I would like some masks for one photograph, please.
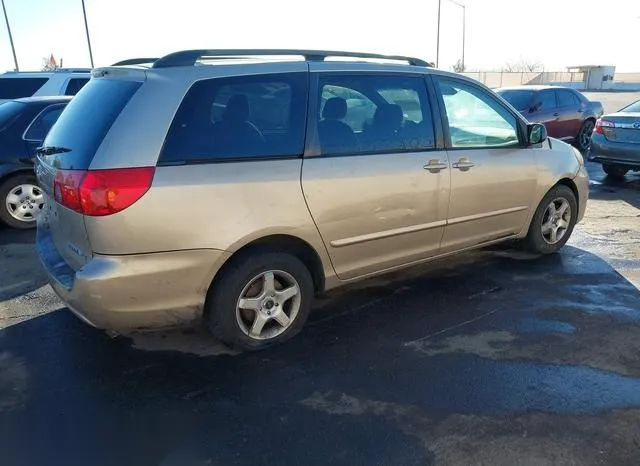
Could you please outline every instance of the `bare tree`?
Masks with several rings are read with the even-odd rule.
[[[49,58],[43,57],[42,60],[42,71],[53,71],[60,67],[59,66],[52,53]]]
[[[544,70],[543,64],[537,61],[532,61],[526,58],[520,57],[519,61],[513,62],[507,62],[503,67],[502,71],[507,72],[540,72]]]
[[[466,71],[466,67],[464,63],[463,63],[461,59],[459,59],[453,66],[453,71],[457,73],[461,73]]]

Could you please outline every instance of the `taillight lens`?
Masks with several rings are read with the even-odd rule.
[[[607,120],[597,119],[594,131],[599,134],[604,134],[604,132],[603,128],[614,128],[616,124],[612,122]]]
[[[131,206],[150,189],[156,167],[141,167],[137,168],[97,170],[57,170],[54,182],[54,196],[56,201],[68,208],[85,215],[94,216],[105,216],[119,212]]]

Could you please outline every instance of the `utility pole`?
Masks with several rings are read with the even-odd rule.
[[[7,14],[5,5],[4,0],[2,0],[2,6],[4,14],[7,29],[13,56],[15,68],[15,71],[19,71],[19,68],[13,40],[11,32]]]
[[[94,64],[91,45],[89,32],[87,20],[85,4],[84,0],[82,0],[82,5],[86,34],[88,47],[90,58],[91,67],[94,68]]]
[[[437,23],[437,40],[436,61],[436,69],[439,65],[439,61],[440,43],[440,29],[441,7],[441,0],[438,0],[438,4]]]

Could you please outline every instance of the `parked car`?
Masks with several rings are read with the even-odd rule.
[[[580,152],[561,141],[548,142],[544,125],[529,123],[487,87],[467,78],[428,67],[421,59],[341,52],[297,51],[189,50],[162,57],[151,66],[95,69],[92,80],[69,104],[47,136],[37,158],[36,173],[45,194],[45,208],[38,221],[37,249],[54,289],[80,319],[97,327],[118,330],[159,327],[203,320],[218,339],[239,349],[256,349],[288,339],[300,331],[309,314],[314,294],[374,275],[501,241],[520,239],[532,252],[554,253],[563,246],[584,214],[588,193],[588,178]],[[404,60],[410,64],[366,63],[373,59]],[[273,60],[276,55],[301,55],[305,60]],[[352,60],[324,61],[325,57],[337,55]]]
[[[79,91],[91,78],[91,68],[60,68],[53,71],[13,72],[7,72],[0,74],[0,104],[9,100],[35,96],[75,96]],[[112,64],[116,66],[135,65],[153,63],[157,58],[131,58]]]
[[[628,171],[640,171],[640,99],[615,113],[604,115],[596,122],[595,131],[592,137],[589,159],[601,163],[604,171],[612,177],[623,178]]]
[[[581,93],[573,89],[554,86],[520,86],[516,87],[503,87],[495,91],[521,113],[528,121],[545,124],[549,136],[574,143],[579,150],[584,151],[588,149],[596,121],[603,113],[603,107],[600,102],[590,101]]]
[[[35,216],[42,208],[44,200],[41,190],[37,185],[33,166],[36,150],[42,143],[47,133],[71,98],[64,96],[56,97],[33,97],[14,100],[0,104],[0,221],[14,228],[25,229],[35,227]]]
[[[21,72],[8,72],[0,74],[0,104],[6,101],[25,97],[40,96],[73,96],[88,82],[91,76],[91,70],[83,68],[66,68],[53,71]]]

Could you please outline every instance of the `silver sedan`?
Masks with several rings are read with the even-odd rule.
[[[640,171],[640,99],[615,113],[604,115],[597,121],[591,140],[591,144],[588,159],[601,163],[605,172],[612,177],[622,178],[630,171]]]

